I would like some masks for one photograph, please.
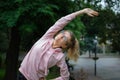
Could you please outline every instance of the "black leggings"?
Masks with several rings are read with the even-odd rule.
[[[18,75],[18,80],[27,80],[24,76],[24,75],[19,72]]]

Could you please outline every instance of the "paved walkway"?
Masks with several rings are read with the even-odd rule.
[[[74,65],[74,68],[73,73],[75,77],[76,80],[81,80],[77,78],[80,78],[81,74],[83,77],[84,75],[88,78],[84,80],[120,80],[120,57],[116,56],[118,57],[108,56],[97,55],[100,57],[97,61],[96,64],[97,62],[97,73],[96,71],[97,75],[95,77],[94,74],[94,68],[95,62],[92,58],[88,58],[88,55],[82,55],[77,62],[74,62],[70,61],[70,63]]]

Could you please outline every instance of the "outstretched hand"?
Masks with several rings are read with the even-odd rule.
[[[89,8],[85,8],[84,10],[83,8],[84,13],[88,15],[88,16],[95,17],[93,16],[98,16],[100,14],[98,12]]]

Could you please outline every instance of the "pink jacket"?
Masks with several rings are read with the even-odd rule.
[[[69,74],[68,69],[66,64],[64,55],[61,49],[59,48],[53,49],[52,46],[53,38],[56,33],[64,28],[71,20],[75,18],[76,15],[73,13],[68,15],[64,17],[63,17],[56,22],[53,26],[49,28],[47,32],[36,42],[27,54],[24,59],[20,66],[19,71],[25,76],[27,80],[38,80],[42,77],[45,77],[48,73],[48,69],[53,66],[56,65],[59,67],[60,67],[60,74],[61,76],[54,79],[57,80],[69,80]]]

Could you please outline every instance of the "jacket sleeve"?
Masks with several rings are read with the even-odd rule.
[[[53,38],[56,33],[64,28],[70,21],[74,19],[76,15],[73,13],[71,14],[70,14],[61,18],[58,20],[56,22],[53,26],[51,26],[43,36],[42,39],[43,37],[46,38]]]
[[[70,73],[69,73],[67,65],[65,61],[65,57],[63,57],[57,64],[58,67],[60,67],[60,76],[54,79],[57,80],[69,80],[69,77]]]

